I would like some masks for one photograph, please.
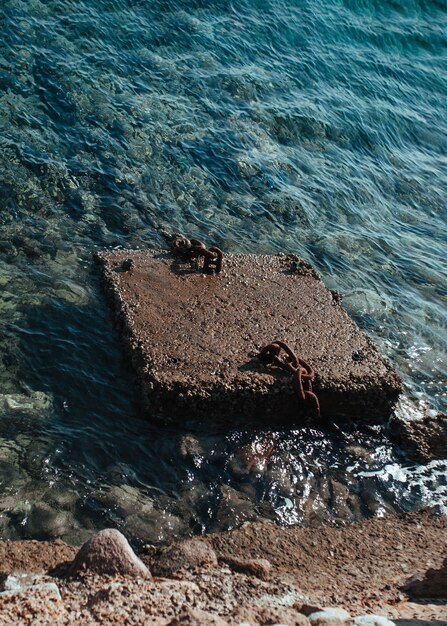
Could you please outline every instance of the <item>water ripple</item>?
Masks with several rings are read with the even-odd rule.
[[[181,458],[182,433],[170,432],[138,419],[132,376],[125,363],[91,263],[91,251],[104,247],[161,245],[160,228],[167,227],[215,242],[229,252],[298,252],[320,269],[327,286],[342,291],[346,308],[400,370],[406,386],[403,414],[446,408],[446,208],[447,12],[443,2],[415,0],[289,0],[195,1],[165,0],[5,0],[0,10],[0,288],[0,466],[0,526],[3,537],[54,537],[77,541],[90,529],[113,523],[143,541],[231,526],[245,519],[268,518],[285,523],[337,523],[392,510],[407,510],[433,502],[442,510],[444,465],[406,468],[382,433],[276,433],[277,451],[264,467],[246,465],[252,446],[263,446],[264,434],[256,432],[204,433]]]

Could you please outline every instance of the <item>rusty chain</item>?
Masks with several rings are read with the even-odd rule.
[[[195,239],[190,240],[185,237],[179,236],[175,236],[171,243],[171,248],[174,254],[178,254],[186,257],[191,260],[197,261],[200,257],[204,257],[203,266],[203,271],[207,273],[213,273],[217,274],[222,270],[223,253],[218,247],[214,246],[207,249],[204,243],[199,240]]]
[[[285,370],[291,372],[300,397],[303,401],[309,401],[313,402],[315,412],[318,417],[320,414],[320,406],[318,398],[313,391],[312,384],[315,377],[315,373],[311,366],[295,354],[293,350],[284,342],[280,341],[275,341],[262,348],[258,356],[259,359],[272,363]],[[284,359],[280,357],[281,351],[285,351],[286,356]]]

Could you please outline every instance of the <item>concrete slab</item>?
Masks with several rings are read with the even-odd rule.
[[[373,344],[344,311],[336,294],[326,289],[314,269],[296,255],[243,255],[225,256],[223,271],[218,275],[205,275],[190,262],[181,260],[164,251],[125,251],[99,253],[97,258],[102,267],[105,289],[120,325],[120,331],[138,378],[144,409],[148,416],[168,421],[198,419],[215,423],[256,419],[275,424],[298,421],[314,412],[313,403],[301,401],[290,373],[256,358],[260,349],[275,340],[284,341],[315,370],[314,390],[319,398],[322,417],[341,416],[370,423],[380,423],[387,419],[401,390],[401,381],[390,365],[382,358]],[[122,265],[129,257],[134,263]]]

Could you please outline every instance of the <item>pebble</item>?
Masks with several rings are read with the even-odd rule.
[[[349,623],[351,619],[350,614],[343,609],[337,608],[329,608],[310,614],[308,617],[309,621],[311,622],[312,626],[341,626],[342,624]]]
[[[148,569],[136,555],[130,546],[126,538],[117,529],[105,529],[98,533],[83,545],[77,554],[69,570],[69,575],[74,577],[84,575],[88,571],[103,574],[111,575],[118,574],[141,578],[151,579],[151,575]]]
[[[16,595],[26,593],[28,597],[28,595],[36,593],[44,594],[46,597],[60,601],[62,600],[60,592],[58,586],[54,583],[51,582],[47,583],[42,583],[34,585],[25,585],[20,587],[16,589],[7,590],[0,593],[1,597],[15,596]]]
[[[376,615],[362,615],[364,616],[359,616],[355,618],[354,622],[355,626],[396,626],[395,622],[392,621],[385,617]]]
[[[39,578],[37,574],[26,572],[15,572],[12,574],[6,575],[0,582],[0,591],[18,592],[28,587],[30,587],[36,584],[36,578]]]

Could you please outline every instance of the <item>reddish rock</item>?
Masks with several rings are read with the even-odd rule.
[[[106,529],[101,531],[84,544],[77,554],[67,574],[71,577],[81,576],[87,572],[110,575],[120,574],[120,575],[143,578],[151,578],[151,574],[149,570],[135,554],[123,534],[115,529]]]
[[[193,569],[199,567],[206,566],[217,567],[217,558],[213,549],[205,542],[198,539],[191,539],[182,542],[173,544],[165,548],[161,548],[152,564],[152,570],[155,575],[168,577],[179,570],[188,569]]]
[[[233,571],[256,577],[262,580],[268,580],[270,577],[271,569],[271,565],[269,561],[265,559],[243,559],[224,556],[218,560],[228,565]]]
[[[1,569],[3,573],[16,573],[18,572],[41,573],[52,569],[64,562],[71,561],[74,557],[76,553],[76,548],[68,545],[59,539],[53,542],[41,541],[34,540],[30,541],[4,541],[0,542],[0,557]]]
[[[254,626],[271,624],[293,626],[310,626],[310,622],[306,616],[289,607],[258,607],[250,606],[236,609],[232,614],[231,624],[247,624]]]
[[[55,626],[68,623],[67,616],[67,612],[60,595],[58,587],[53,583],[46,583],[29,587],[19,592],[2,592],[0,595],[0,622],[1,626],[9,626],[18,625],[25,626],[33,624],[50,624]]]
[[[292,607],[295,609],[300,613],[306,616],[308,616],[312,614],[323,610],[323,606],[313,604],[303,603],[297,603]]]
[[[216,614],[210,613],[202,610],[185,607],[180,616],[174,618],[165,625],[168,626],[205,626],[203,625],[212,626],[229,626],[229,623]]]
[[[391,435],[400,446],[409,454],[411,458],[420,463],[427,463],[434,460],[447,458],[447,415],[443,414],[439,414],[435,416],[426,416],[422,419],[418,420],[409,420],[401,419],[396,417],[391,420],[389,431]]]
[[[417,574],[407,581],[403,589],[412,596],[416,597],[435,598],[447,598],[447,559],[446,557],[440,569],[430,569],[423,573]]]

